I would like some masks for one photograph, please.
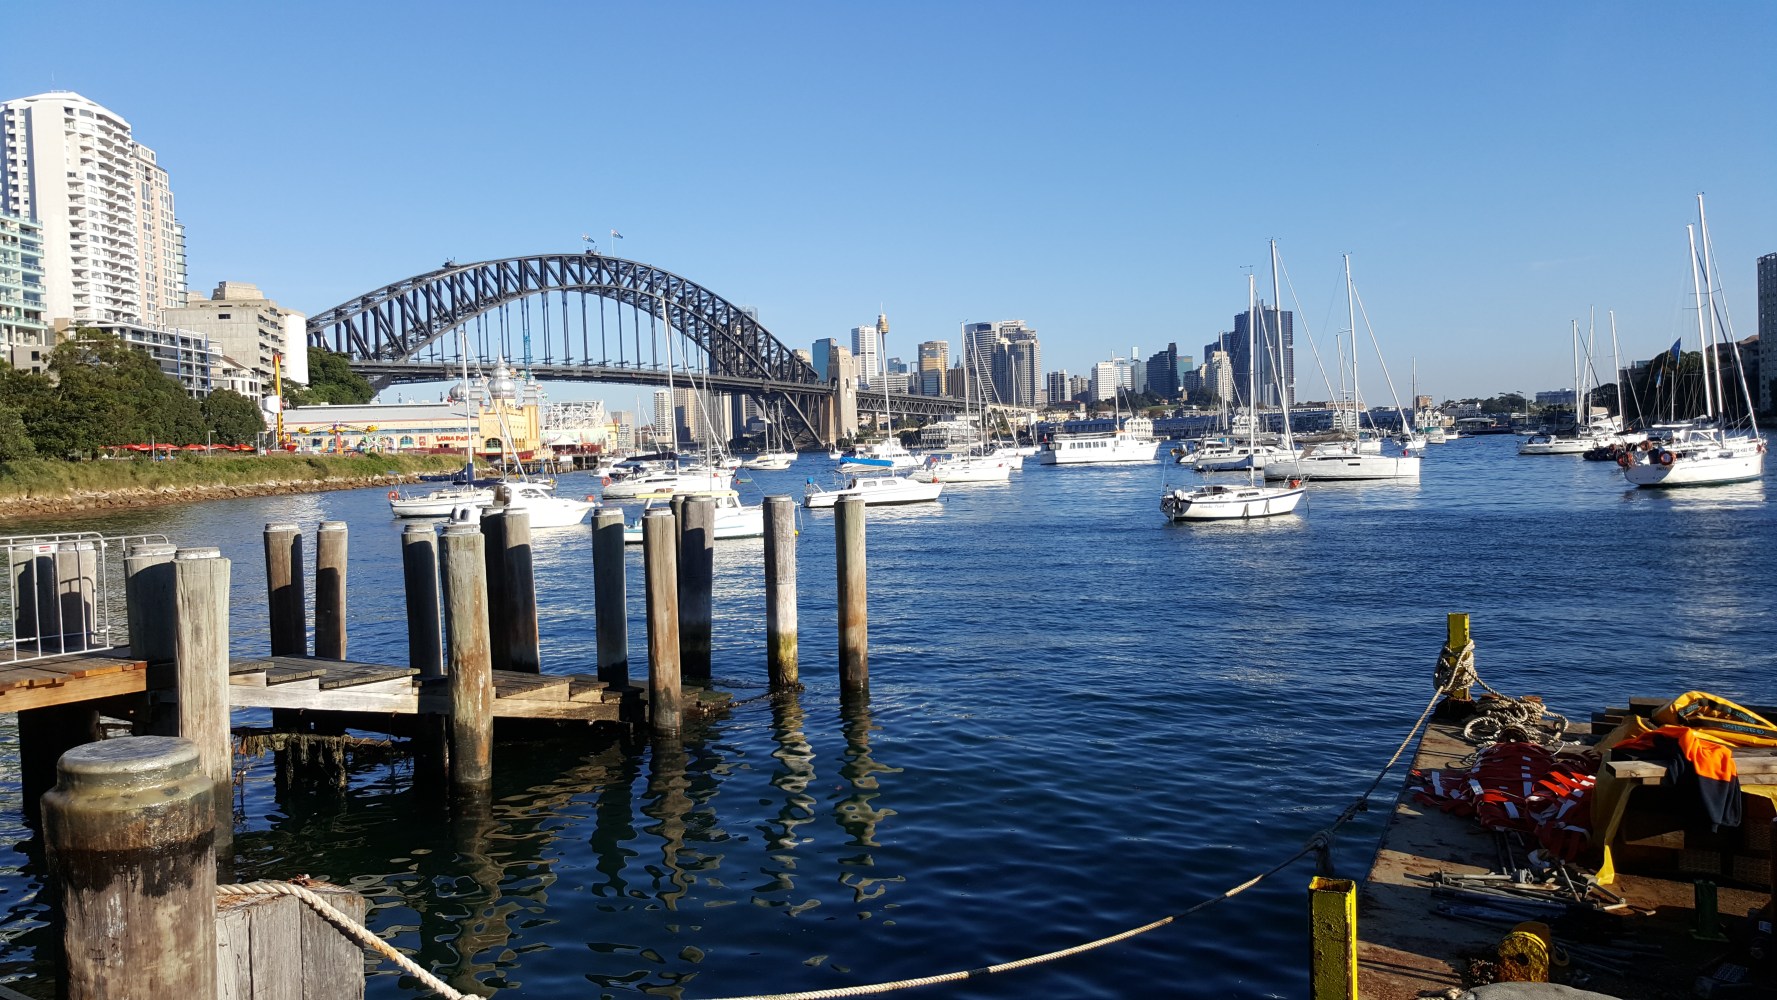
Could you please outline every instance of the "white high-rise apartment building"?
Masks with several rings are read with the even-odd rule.
[[[852,353],[856,363],[860,388],[881,390],[882,377],[885,373],[885,352],[888,327],[885,315],[879,314],[876,325],[855,327],[851,331]]]
[[[1116,358],[1110,361],[1095,363],[1091,379],[1091,391],[1093,400],[1097,401],[1115,399],[1119,388],[1126,391],[1131,388],[1132,369],[1126,359]]]
[[[171,188],[152,151],[134,141],[128,122],[107,109],[73,92],[52,92],[0,103],[0,212],[36,221],[42,229],[45,312],[50,321],[160,324],[160,310],[180,304],[185,281],[183,234],[174,218]]]

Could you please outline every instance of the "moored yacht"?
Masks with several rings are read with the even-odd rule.
[[[849,477],[842,488],[828,489],[809,481],[802,505],[809,509],[831,508],[842,498],[856,496],[869,505],[905,504],[938,500],[944,486],[943,482],[921,483],[906,477],[887,475],[860,475]]]
[[[1078,433],[1055,433],[1037,456],[1041,465],[1109,464],[1116,463],[1150,463],[1155,461],[1160,443],[1152,438],[1152,421],[1147,418],[1132,416],[1124,419],[1121,426],[1109,431]]]

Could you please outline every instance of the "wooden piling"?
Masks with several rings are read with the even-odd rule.
[[[681,729],[680,646],[678,631],[676,546],[677,542],[677,519],[668,511],[657,509],[643,518],[649,665],[649,714],[651,730],[658,735],[676,735]]]
[[[789,495],[775,495],[764,498],[765,538],[764,542],[768,670],[770,689],[774,691],[794,690],[800,688],[798,655],[795,503]]]
[[[868,647],[865,524],[865,503],[858,497],[842,497],[836,505],[835,534],[839,628],[839,669],[841,690],[862,690],[868,688]]]
[[[529,511],[510,509],[505,513],[504,552],[504,589],[506,632],[504,642],[508,650],[508,669],[540,674],[540,644]]]
[[[711,649],[712,641],[715,503],[708,497],[687,497],[683,506],[680,532],[678,580],[680,656],[683,682],[707,688],[711,678]]]
[[[598,678],[613,688],[628,687],[625,527],[621,510],[601,509],[593,520],[594,596]]]
[[[436,531],[430,523],[409,523],[404,528],[401,540],[410,666],[418,670],[422,681],[444,676],[443,663]]]
[[[216,867],[214,786],[195,743],[177,738],[150,736],[106,740],[69,750],[60,761],[57,786],[43,798],[44,830],[63,953],[62,995],[71,1000],[106,1000],[121,997],[169,997],[204,1000],[216,996],[218,967],[214,909]]]
[[[231,564],[216,548],[179,549],[173,559],[176,609],[175,659],[178,735],[196,744],[203,773],[210,779],[218,813],[215,824],[217,850],[225,851],[232,838],[232,757],[229,686],[229,611]]]
[[[494,669],[504,670],[511,669],[511,652],[508,640],[509,630],[507,619],[506,580],[506,508],[500,504],[483,509],[479,530],[484,540],[483,549],[485,567],[483,575],[486,596],[484,613],[488,621],[489,649]]]
[[[286,523],[266,524],[264,531],[264,543],[269,610],[271,654],[304,656],[308,652],[302,535],[297,525]]]
[[[219,966],[217,1000],[362,1000],[365,988],[365,955],[361,947],[305,902],[289,895],[254,895],[221,896],[216,902],[216,928]],[[360,924],[364,921],[367,908],[365,897],[352,890],[308,879],[303,886]]]
[[[145,543],[131,546],[127,551],[124,565],[127,622],[131,657],[150,662],[173,660],[175,640],[175,598],[173,561],[176,547],[166,543]]]
[[[457,790],[473,794],[491,784],[492,706],[494,698],[488,612],[489,595],[486,580],[485,537],[474,524],[452,523],[442,535],[441,552],[448,602],[445,620],[449,643],[450,740],[450,767],[452,784]]]
[[[315,606],[315,657],[339,660],[346,659],[347,635],[346,617],[348,526],[344,521],[323,521],[318,527],[316,539]]]
[[[1356,890],[1353,881],[1317,876],[1311,879],[1309,890],[1311,946],[1310,963],[1310,1000],[1358,1000],[1356,930]]]

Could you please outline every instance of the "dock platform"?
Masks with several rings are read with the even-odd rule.
[[[419,671],[410,667],[294,656],[240,657],[230,660],[230,705],[235,708],[269,708],[408,715],[450,713],[449,697],[443,677],[431,682],[419,678]],[[557,675],[494,670],[492,717],[595,722],[618,722],[624,693],[589,675]]]
[[[121,695],[141,694],[148,689],[147,663],[143,660],[114,655],[108,651],[74,653],[0,663],[0,713],[10,713],[96,700]]]
[[[1462,985],[1468,958],[1493,953],[1513,924],[1490,924],[1440,915],[1431,877],[1438,872],[1477,875],[1525,864],[1521,847],[1514,858],[1502,858],[1499,839],[1474,821],[1419,802],[1405,781],[1367,878],[1361,883],[1357,917],[1359,994],[1367,1000],[1411,1000]],[[1695,980],[1725,947],[1691,937],[1695,921],[1693,876],[1619,872],[1610,888],[1632,905],[1618,912],[1584,911],[1554,920],[1556,945],[1600,938],[1619,941],[1660,958],[1633,962],[1616,973],[1592,963],[1575,963],[1581,974],[1558,968],[1554,980],[1627,1000],[1645,1000],[1691,994]],[[1474,747],[1460,737],[1460,724],[1433,722],[1424,733],[1412,766],[1422,772],[1463,766]],[[1717,909],[1726,923],[1771,903],[1770,891],[1720,885]],[[1770,781],[1766,769],[1777,766],[1777,761],[1757,752],[1749,754],[1749,781]],[[1621,771],[1643,782],[1658,782],[1657,765],[1623,762]]]

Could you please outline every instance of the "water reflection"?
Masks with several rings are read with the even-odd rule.
[[[846,744],[839,773],[849,784],[851,792],[834,804],[834,817],[849,836],[848,846],[875,848],[881,846],[876,838],[879,825],[895,814],[895,810],[875,804],[881,788],[878,776],[900,774],[901,770],[879,762],[873,756],[870,742],[871,734],[879,729],[874,723],[867,694],[853,693],[842,697],[841,711],[842,729]],[[841,883],[852,890],[854,902],[861,903],[879,898],[886,892],[886,883],[904,882],[901,876],[884,876],[876,872],[876,859],[868,849],[857,854],[839,858]]]

